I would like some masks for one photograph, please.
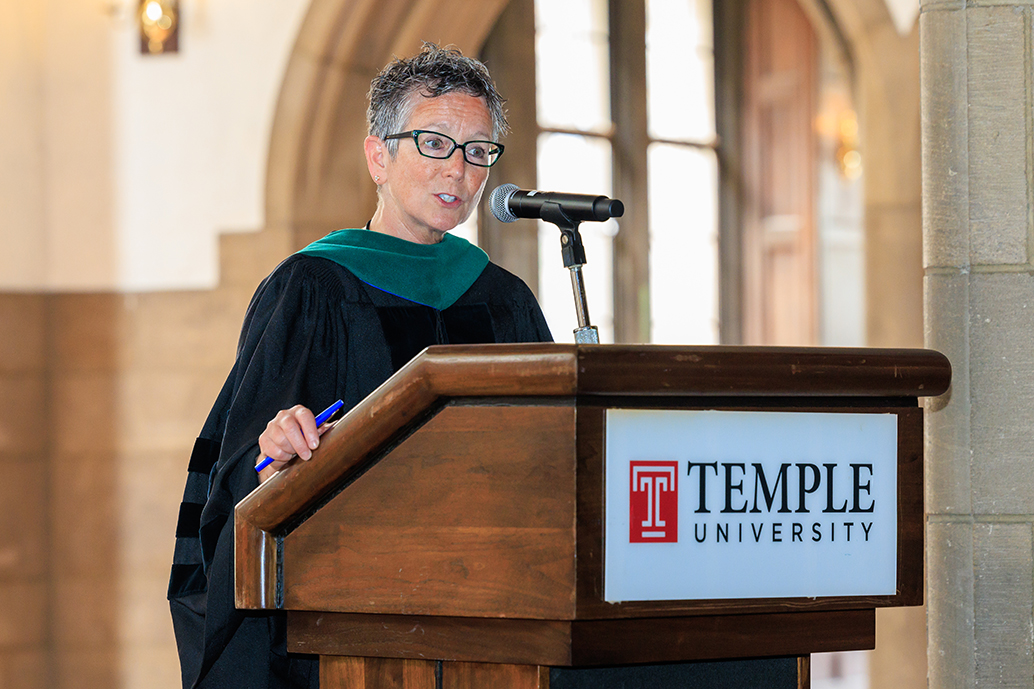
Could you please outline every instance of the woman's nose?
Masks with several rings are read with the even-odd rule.
[[[467,165],[462,150],[457,147],[450,157],[444,161],[444,168],[443,172],[451,176],[462,177],[465,173]]]

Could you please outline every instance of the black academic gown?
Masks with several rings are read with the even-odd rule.
[[[246,314],[234,365],[193,449],[176,533],[177,539],[169,595],[185,687],[271,689],[318,688],[318,665],[316,657],[286,653],[285,619],[282,613],[239,611],[234,608],[233,506],[259,485],[254,467],[258,453],[257,438],[277,412],[299,403],[318,411],[340,398],[349,410],[427,345],[551,341],[550,333],[534,296],[522,281],[491,262],[456,303],[441,311],[404,299],[361,282],[349,270],[328,259],[297,254],[285,260],[259,287]]]

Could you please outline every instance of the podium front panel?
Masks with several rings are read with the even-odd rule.
[[[283,607],[287,609],[396,614],[570,619],[574,611],[575,489],[574,404],[475,406],[451,404],[369,467],[323,507],[283,539]]]
[[[780,399],[738,408],[775,414],[794,412],[892,416],[896,421],[895,463],[897,495],[890,497],[897,523],[892,582],[886,594],[858,595],[850,592],[792,596],[764,595],[745,597],[689,597],[682,599],[607,601],[605,583],[607,502],[604,472],[606,452],[606,421],[608,409],[633,408],[715,410],[706,400],[692,400],[684,406],[650,404],[631,400],[610,400],[598,405],[589,400],[581,400],[578,410],[579,440],[579,534],[578,538],[579,566],[578,619],[654,615],[713,614],[717,612],[774,612],[780,610],[844,610],[922,604],[923,495],[922,410],[914,405],[881,406],[826,406],[789,405]],[[699,533],[692,530],[700,515],[691,510],[678,516],[681,525],[678,536],[682,548],[691,547]],[[772,537],[772,523],[781,523],[777,537],[786,538],[785,545],[792,547],[794,512],[781,521],[767,514],[761,522]],[[759,553],[748,575],[758,578],[760,590],[765,587],[770,565]],[[738,547],[749,548],[754,538],[748,525],[743,535],[748,544],[737,543],[740,534],[730,526],[724,535]],[[686,448],[678,467],[678,478],[685,483],[692,448]],[[642,548],[676,548],[675,543],[649,543],[636,546]],[[700,491],[699,479],[691,484],[684,483],[683,490]],[[620,517],[627,525],[629,505],[624,503]],[[807,577],[810,564],[801,559],[801,575]],[[648,561],[634,556],[628,560],[635,566]],[[852,537],[865,534],[856,521]],[[630,537],[626,525],[620,535],[627,542]],[[828,533],[830,514],[822,521]],[[769,481],[768,490],[775,491],[774,481]],[[867,563],[861,559],[856,566],[865,567]],[[652,456],[655,461],[672,458]],[[846,528],[842,528],[839,535],[846,536]],[[712,530],[711,539],[719,537]]]
[[[680,410],[611,410],[606,416],[604,597],[608,601],[866,596],[891,596],[896,593],[897,537],[897,415],[890,414],[778,411]]]

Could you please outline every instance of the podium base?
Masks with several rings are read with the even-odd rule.
[[[598,668],[549,668],[543,666],[379,658],[322,656],[320,663],[320,689],[666,689],[740,689],[744,687],[764,687],[768,689],[808,689],[810,685],[810,661],[808,656],[788,658],[754,659],[689,663],[676,663]]]
[[[810,685],[810,656],[786,658],[742,659],[725,661],[659,664],[598,668],[550,668],[548,689],[594,689],[598,688],[645,689],[740,689],[746,687],[764,687],[768,689],[807,689]]]
[[[732,615],[563,621],[549,620],[469,618],[288,611],[288,651],[323,656],[375,657],[421,660],[438,659],[476,663],[489,661],[498,665],[589,668],[713,661],[746,658],[795,658],[817,652],[870,649],[875,647],[875,610],[849,610]]]

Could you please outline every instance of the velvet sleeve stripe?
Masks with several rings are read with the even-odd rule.
[[[199,437],[195,440],[188,467],[189,472],[199,473],[208,475],[218,458],[220,450],[220,443],[209,439]]]
[[[203,505],[185,502],[180,505],[179,514],[175,534],[177,538],[197,538],[199,533],[201,516]]]
[[[207,585],[207,580],[201,564],[173,564],[168,595],[170,599],[179,597],[192,593],[204,591]]]

